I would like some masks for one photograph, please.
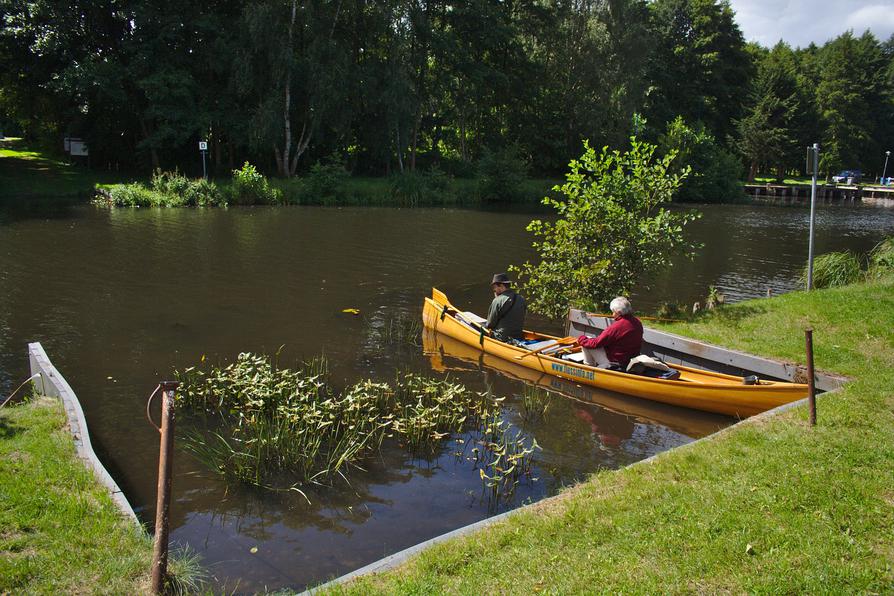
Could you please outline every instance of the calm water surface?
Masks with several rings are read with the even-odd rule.
[[[463,457],[459,435],[430,459],[413,459],[392,446],[350,479],[351,484],[309,493],[312,505],[295,493],[274,493],[228,487],[184,452],[176,452],[172,538],[200,553],[219,587],[241,591],[300,587],[329,578],[436,535],[548,495],[598,469],[618,467],[708,434],[730,420],[588,390],[553,379],[531,378],[525,368],[484,357],[447,338],[425,335],[424,346],[387,343],[381,330],[392,316],[420,318],[422,298],[434,285],[446,291],[457,306],[485,312],[490,275],[533,256],[525,228],[530,214],[428,209],[306,208],[204,210],[101,210],[82,205],[48,209],[31,207],[0,210],[0,394],[27,376],[26,343],[40,340],[84,404],[95,447],[144,521],[153,522],[158,438],[144,418],[145,399],[159,380],[205,356],[213,361],[229,361],[241,351],[282,351],[280,361],[291,362],[325,353],[337,381],[347,383],[366,376],[387,381],[404,369],[454,377],[471,387],[506,397],[506,417],[540,443],[534,481],[523,483],[510,503],[491,503],[483,493],[477,470]],[[734,300],[793,290],[806,255],[806,209],[762,206],[707,206],[692,232],[706,247],[696,261],[679,263],[634,296],[643,311],[667,301],[692,303],[714,284]],[[840,205],[818,210],[817,253],[848,248],[863,252],[894,231],[894,210]],[[544,417],[526,423],[521,396],[525,383],[540,383],[553,394]],[[341,313],[344,308],[360,308],[360,317]]]

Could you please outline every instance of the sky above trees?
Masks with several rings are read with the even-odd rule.
[[[879,40],[885,40],[894,33],[894,7],[889,0],[729,0],[736,15],[736,19],[747,41],[755,41],[769,48],[782,39],[794,47],[804,47],[812,42],[821,45],[848,30],[853,30],[857,36],[869,28]]]

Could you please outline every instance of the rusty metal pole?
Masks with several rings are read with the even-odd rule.
[[[806,328],[805,333],[807,366],[808,388],[809,414],[809,421],[811,426],[816,426],[816,408],[815,385],[814,367],[813,346],[813,332],[812,328]]]
[[[153,594],[162,594],[167,570],[169,520],[169,514],[172,480],[171,470],[172,466],[174,427],[175,420],[174,409],[174,396],[179,383],[174,381],[163,381],[160,385],[163,395],[161,412],[160,445],[158,476],[156,517],[151,584]]]

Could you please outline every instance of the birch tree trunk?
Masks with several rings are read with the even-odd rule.
[[[280,175],[287,178],[291,176],[292,172],[290,155],[292,139],[290,114],[291,110],[291,66],[293,47],[293,33],[297,9],[297,0],[292,0],[291,15],[288,31],[285,86],[284,91],[283,119],[284,127],[284,143],[282,151],[276,150],[277,163],[278,169]]]
[[[395,131],[396,133],[396,150],[398,163],[400,172],[404,174],[404,168],[402,152],[400,133],[400,127],[398,124]]]

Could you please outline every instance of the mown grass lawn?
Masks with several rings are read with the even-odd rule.
[[[21,197],[46,197],[69,196],[91,193],[96,184],[107,184],[133,181],[133,176],[121,173],[92,170],[71,164],[62,159],[31,147],[22,139],[7,138],[0,143],[0,198]]]
[[[785,177],[782,181],[778,181],[775,177],[756,177],[753,184],[772,184],[795,185],[810,185],[812,182],[812,177],[808,176],[803,177]],[[818,179],[818,184],[825,184],[825,179],[823,178]]]
[[[7,406],[0,410],[0,593],[111,593],[130,594],[148,592],[151,549],[149,538],[122,516],[105,490],[76,456],[61,404],[53,398],[39,398],[23,405]]]
[[[894,278],[837,289],[798,293],[733,305],[697,322],[663,326],[674,332],[763,355],[803,363],[805,326],[814,327],[817,368],[850,376],[853,380],[841,391],[819,397],[817,428],[809,428],[805,406],[774,417],[755,419],[708,440],[660,456],[645,464],[595,474],[586,482],[483,531],[433,547],[399,569],[332,589],[338,593],[589,593],[600,592],[671,593],[762,592],[785,593],[892,593],[894,586]]]

